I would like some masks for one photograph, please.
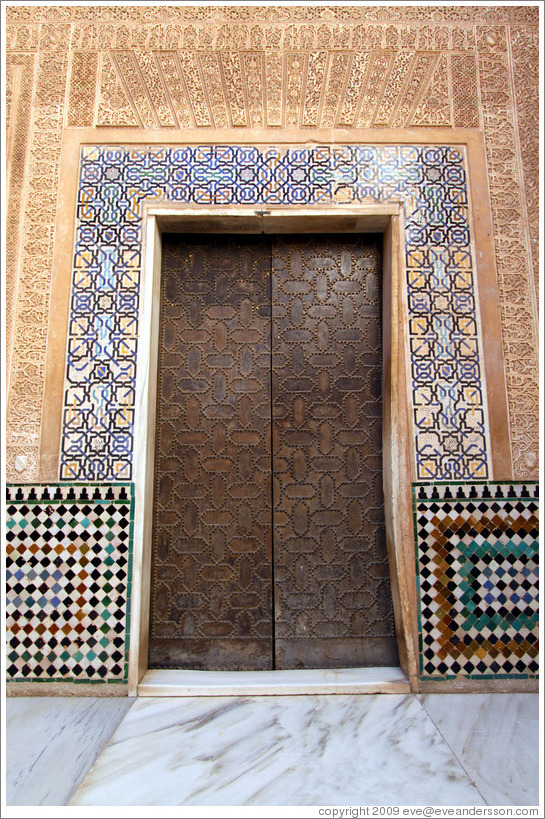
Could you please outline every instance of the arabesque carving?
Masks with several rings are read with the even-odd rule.
[[[509,60],[505,51],[493,51],[497,35],[494,30],[489,39],[484,38],[487,48],[478,61],[491,195],[503,336],[510,415],[512,450],[515,475],[537,474],[539,432],[537,414],[532,409],[539,396],[537,351],[537,327],[535,319],[535,300],[532,292],[531,259],[526,228],[524,194],[517,156],[517,135],[512,114],[514,97],[510,76]]]
[[[97,141],[108,141],[108,128],[190,129],[270,129],[273,145],[283,128],[389,128],[438,127],[482,128],[485,135],[499,279],[515,478],[536,476],[538,441],[536,409],[538,404],[536,322],[538,240],[538,151],[537,144],[538,8],[534,6],[250,6],[25,6],[19,3],[6,9],[9,180],[7,218],[8,341],[12,341],[7,441],[8,480],[35,480],[41,422],[59,162],[63,128],[97,128]]]
[[[8,126],[6,137],[6,149],[8,161],[7,189],[10,193],[6,216],[6,335],[8,346],[14,330],[15,295],[17,288],[17,271],[19,267],[23,212],[23,193],[29,150],[29,135],[31,104],[30,88],[35,56],[26,54],[8,55],[6,63],[6,115]]]
[[[524,180],[525,199],[528,220],[529,240],[531,245],[535,287],[537,292],[539,281],[539,156],[535,143],[535,132],[539,117],[539,102],[535,91],[539,82],[539,33],[537,29],[526,27],[513,27],[510,31],[512,66],[518,126],[518,135]]]
[[[276,62],[269,53],[226,50],[211,52],[183,49],[177,52],[113,51],[104,55],[100,84],[98,113],[95,120],[89,114],[85,126],[186,127],[187,113],[177,123],[173,115],[183,98],[182,108],[190,110],[190,120],[199,127],[233,128],[242,127],[339,127],[343,126],[376,127],[453,126],[451,98],[456,98],[456,124],[473,128],[479,121],[476,89],[476,66],[474,58],[461,62],[458,55],[433,55],[411,51],[389,52],[373,51],[369,52],[327,50],[286,52]],[[463,88],[470,88],[464,94],[448,80],[453,72],[465,81]],[[265,112],[264,99],[270,96],[281,99]],[[179,70],[172,76],[172,61],[178,62]],[[78,67],[82,58],[78,51]]]

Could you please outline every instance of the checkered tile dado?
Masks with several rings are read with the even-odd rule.
[[[413,485],[413,494],[419,594],[420,667],[422,679],[461,677],[532,677],[538,674],[538,487],[535,482],[522,484],[498,483]]]
[[[406,275],[417,474],[419,480],[471,480],[488,478],[487,424],[483,402],[482,372],[464,149],[458,146],[394,145],[296,148],[227,146],[163,147],[84,146],[80,162],[60,480],[131,480],[142,250],[143,203],[167,201],[198,206],[245,204],[264,206],[400,202],[405,210]]]
[[[129,607],[131,579],[132,517],[133,492],[131,484],[11,485],[7,487],[7,673],[9,679],[35,681],[123,682],[127,680]]]

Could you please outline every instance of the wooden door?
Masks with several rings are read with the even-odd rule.
[[[381,470],[380,237],[332,237],[235,237],[164,237],[158,403],[152,592],[149,667],[216,669],[319,668],[398,664],[384,535]]]
[[[206,669],[269,669],[273,667],[272,630],[270,456],[270,246],[259,237],[233,240],[217,236],[194,237],[190,243],[177,236],[164,236],[163,241],[160,354],[158,380],[151,616],[149,666]]]
[[[273,462],[275,625],[275,668],[323,668],[398,664],[385,538],[382,488],[381,243],[381,236],[364,237],[346,234],[332,237],[289,237],[273,243]]]

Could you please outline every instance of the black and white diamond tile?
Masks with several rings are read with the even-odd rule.
[[[519,483],[488,482],[477,484],[414,484],[413,489],[419,612],[420,666],[422,679],[461,677],[535,677],[538,672],[538,594],[539,576],[538,513],[538,486],[535,482]]]
[[[8,485],[7,490],[7,674],[9,680],[83,680],[93,682],[124,682],[127,677],[129,610],[131,583],[133,488],[131,484],[35,485]]]
[[[9,680],[119,682],[127,680],[133,517],[133,484],[52,484],[7,486],[7,672]],[[419,623],[422,677],[536,676],[538,669],[537,613],[538,609],[538,487],[534,484],[420,484],[413,486],[419,599]]]

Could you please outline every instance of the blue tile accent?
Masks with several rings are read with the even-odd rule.
[[[139,147],[85,146],[81,153],[60,476],[62,480],[130,480],[132,473],[135,385],[138,349],[139,287],[142,258],[141,224],[143,203],[156,200],[205,205],[300,205],[400,201],[405,206],[405,252],[417,477],[424,480],[487,479],[486,420],[483,403],[482,360],[478,335],[464,150],[454,146],[371,145],[294,148],[202,145],[195,147]]]

